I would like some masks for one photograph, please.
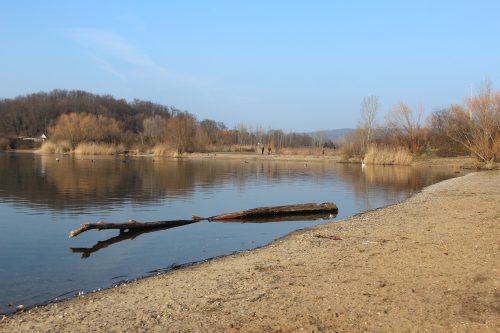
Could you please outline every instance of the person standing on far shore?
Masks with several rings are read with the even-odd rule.
[[[268,149],[268,155],[272,154],[271,153],[271,147],[269,144]]]
[[[261,150],[261,154],[263,155],[265,150],[265,148],[262,144]]]

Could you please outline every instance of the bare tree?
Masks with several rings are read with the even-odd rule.
[[[172,143],[177,150],[178,153],[182,153],[192,151],[194,147],[194,141],[197,127],[196,118],[192,115],[186,112],[177,112],[175,116],[168,119],[167,126],[167,136],[170,143]]]
[[[218,123],[213,120],[205,119],[200,124],[200,129],[203,133],[203,136],[205,136],[207,140],[206,144],[211,144],[209,145],[217,144],[219,139],[220,133],[220,131],[224,129],[226,127],[222,123]]]
[[[322,148],[326,139],[326,135],[325,131],[317,131],[312,134],[313,141],[313,145],[319,148]]]
[[[105,143],[120,142],[122,135],[122,131],[121,124],[114,119],[104,116],[99,115],[97,116],[86,113],[70,113],[68,114],[63,114],[57,118],[53,125],[49,129],[49,137],[54,141],[68,141],[72,148],[81,142],[107,142]]]
[[[420,143],[422,134],[421,129],[421,120],[423,113],[423,108],[419,107],[414,111],[402,101],[398,105],[390,109],[386,116],[387,125],[391,130],[395,131],[400,140],[409,148],[411,152],[416,153],[420,150]]]
[[[143,120],[143,130],[142,134],[145,140],[149,143],[153,145],[157,144],[165,139],[166,129],[166,124],[167,120],[163,116],[156,115],[152,117],[148,117]]]
[[[429,146],[433,147],[436,151],[437,156],[442,157],[461,156],[466,155],[469,151],[461,144],[459,144],[448,135],[448,123],[450,114],[450,108],[445,108],[433,112],[427,119],[427,124],[426,126],[428,131],[427,138]]]
[[[456,142],[461,144],[481,161],[485,162],[494,161],[499,158],[500,150],[500,91],[492,93],[490,80],[483,83],[478,96],[472,96],[468,99],[466,108],[457,105],[453,105],[447,115],[446,128],[447,135]]]
[[[377,114],[379,107],[379,96],[369,95],[371,96],[364,97],[361,106],[360,116],[361,116],[359,127],[365,131],[366,135],[365,142],[364,146],[366,147],[371,143],[372,139],[372,133],[375,126],[375,122]]]
[[[240,147],[240,152],[242,147],[241,146],[245,145],[247,140],[246,139],[248,136],[248,132],[247,127],[244,123],[240,123],[236,125],[236,129],[238,137],[238,144]]]

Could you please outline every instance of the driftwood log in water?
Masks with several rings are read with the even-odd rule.
[[[329,220],[334,218],[338,215],[335,211],[330,213],[324,213],[297,215],[280,216],[262,217],[244,218],[217,220],[211,220],[211,222],[232,223],[260,223],[283,222],[306,221],[313,221],[321,219],[324,220]]]
[[[338,210],[337,206],[333,203],[328,202],[324,203],[312,203],[292,205],[265,207],[261,207],[243,211],[224,214],[213,216],[208,218],[209,221],[222,221],[229,220],[234,221],[257,218],[265,218],[308,215],[307,216],[314,214],[324,214],[328,213],[337,214]],[[192,217],[196,219],[196,216]]]
[[[78,236],[79,234],[92,229],[100,230],[113,229],[118,229],[122,232],[129,232],[156,229],[163,229],[185,225],[200,221],[200,219],[193,218],[192,220],[183,220],[161,221],[149,222],[141,223],[130,219],[127,223],[108,223],[102,222],[81,224],[79,228],[74,230],[69,233],[70,238]]]
[[[198,222],[202,219],[198,220],[192,220],[188,221],[184,224],[176,223],[169,223],[168,225],[160,224],[154,227],[150,227],[139,229],[135,229],[128,231],[120,230],[120,234],[103,241],[99,241],[93,246],[89,248],[75,248],[71,247],[70,250],[73,253],[80,253],[82,254],[81,258],[84,259],[89,257],[93,253],[112,245],[128,239],[132,240],[145,233],[154,232],[161,230],[164,230],[180,226]],[[312,221],[320,219],[327,220],[336,217],[336,212],[327,213],[287,216],[278,216],[243,219],[225,220],[215,221],[213,222],[234,223],[259,223],[280,222],[303,221]],[[173,221],[164,221],[168,223]]]
[[[78,229],[74,230],[69,233],[70,238],[78,236],[80,233],[94,229],[99,230],[114,229],[118,229],[122,232],[128,231],[128,232],[152,229],[159,229],[185,225],[203,220],[216,221],[242,221],[252,219],[275,218],[280,217],[304,217],[309,219],[311,215],[328,214],[337,214],[338,210],[337,206],[333,203],[326,203],[319,204],[315,203],[268,207],[261,207],[243,211],[218,215],[207,218],[194,215],[191,220],[160,221],[141,223],[130,219],[127,223],[108,223],[102,222],[82,224]]]

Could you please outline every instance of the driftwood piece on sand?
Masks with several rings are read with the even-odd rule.
[[[325,203],[311,203],[291,205],[267,207],[261,207],[243,211],[224,214],[213,216],[208,218],[209,221],[220,221],[229,220],[233,221],[256,218],[268,218],[277,217],[294,216],[318,214],[332,213],[337,214],[338,210],[337,206],[333,203],[327,202]]]
[[[113,229],[119,229],[121,233],[126,231],[131,232],[154,229],[163,229],[185,225],[196,222],[200,221],[200,219],[194,219],[190,220],[159,221],[142,223],[130,219],[127,223],[108,223],[102,222],[81,224],[79,228],[69,232],[69,236],[70,238],[78,236],[79,234],[92,229],[100,230]]]

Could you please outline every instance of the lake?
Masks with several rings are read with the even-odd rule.
[[[425,186],[454,176],[452,170],[387,166],[366,166],[336,163],[332,161],[308,162],[279,161],[266,158],[246,159],[164,159],[140,157],[86,157],[41,155],[28,153],[0,153],[0,313],[9,313],[16,305],[30,306],[114,285],[119,282],[165,271],[174,267],[261,246],[293,231],[401,201]],[[116,230],[102,231],[91,230],[69,240],[68,232],[89,221],[124,222],[133,219],[141,222],[163,220],[190,219],[192,214],[206,216],[263,206],[333,201],[339,206],[339,216],[326,220],[257,223],[199,222],[173,228],[123,237]]]

